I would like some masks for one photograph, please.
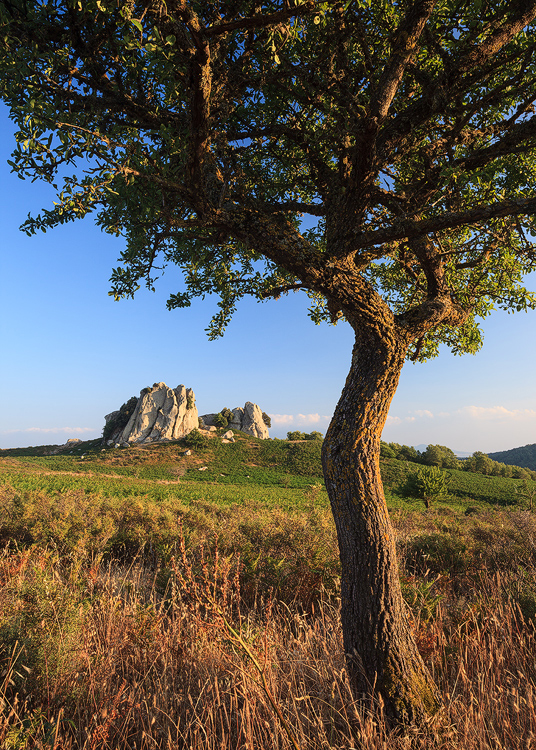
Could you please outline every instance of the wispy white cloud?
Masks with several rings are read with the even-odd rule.
[[[96,428],[86,427],[59,427],[49,428],[32,427],[18,430],[6,430],[0,431],[0,434],[29,433],[64,433],[68,434],[71,433],[80,434],[97,431]]]
[[[536,416],[536,410],[530,409],[518,409],[510,410],[503,406],[484,407],[471,405],[460,408],[456,413],[466,415],[478,420],[517,420],[534,419]]]
[[[273,424],[280,425],[288,425],[293,424],[294,420],[294,415],[282,414],[274,414],[270,413],[269,415]]]
[[[289,425],[298,426],[321,425],[328,424],[331,418],[327,415],[313,414],[303,414],[299,413],[294,415],[284,414],[271,414],[269,415],[274,425]]]
[[[401,419],[400,417],[396,416],[390,416],[390,414],[387,418],[386,423],[388,425],[400,424],[402,420]]]
[[[432,418],[435,416],[434,415],[431,411],[427,410],[416,410],[414,413],[419,417],[425,417]]]

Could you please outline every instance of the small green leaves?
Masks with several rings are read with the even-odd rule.
[[[159,13],[129,0],[45,1],[29,4],[23,21],[1,26],[5,41],[0,50],[0,97],[9,104],[19,131],[10,166],[20,178],[60,184],[55,204],[22,226],[30,234],[94,212],[103,231],[124,237],[127,247],[113,276],[114,295],[131,295],[143,283],[150,289],[167,263],[179,266],[185,283],[168,301],[169,308],[183,307],[193,298],[216,294],[221,303],[210,326],[210,336],[221,334],[241,296],[250,295],[265,300],[296,284],[300,262],[330,275],[329,254],[347,251],[364,279],[398,317],[427,304],[431,274],[406,237],[364,248],[357,241],[364,234],[397,227],[413,213],[432,228],[426,235],[440,257],[443,283],[455,304],[470,313],[457,330],[439,324],[415,343],[410,354],[419,360],[435,355],[446,344],[456,353],[476,351],[483,340],[477,324],[494,307],[517,311],[535,308],[536,302],[522,284],[523,275],[536,270],[536,215],[493,217],[494,206],[528,200],[536,193],[536,159],[533,149],[530,102],[536,100],[536,60],[532,54],[533,27],[509,41],[507,65],[499,54],[491,68],[458,77],[445,75],[482,35],[514,14],[506,0],[486,5],[485,20],[474,6],[437,5],[401,79],[384,120],[367,130],[383,75],[390,71],[392,46],[405,16],[404,4],[380,0],[343,0],[339,3],[290,1],[273,19],[271,5],[260,5],[251,22],[252,5],[242,0],[225,5],[195,1],[172,23],[164,2]],[[311,315],[315,321],[337,322],[341,312],[311,282]],[[473,221],[437,229],[434,220],[479,208],[484,212]],[[251,217],[264,216],[275,238],[250,231]],[[366,173],[367,188],[357,192],[356,164]],[[513,146],[517,132],[530,133],[519,148]],[[218,36],[216,25],[227,24],[226,32]],[[276,256],[287,269],[265,259]],[[80,37],[91,54],[80,52]],[[493,160],[483,157],[497,146]],[[321,214],[329,206],[329,222]]]

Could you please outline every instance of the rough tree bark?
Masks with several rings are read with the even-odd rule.
[[[370,697],[382,700],[386,716],[397,722],[406,723],[415,722],[435,712],[440,704],[439,694],[418,651],[411,633],[400,588],[395,541],[387,510],[379,469],[380,437],[399,378],[409,344],[409,337],[392,327],[387,331],[379,326],[365,326],[362,321],[354,326],[356,335],[350,371],[325,439],[323,449],[323,466],[325,479],[337,530],[342,569],[341,596],[343,640],[350,678],[355,695],[370,704]]]

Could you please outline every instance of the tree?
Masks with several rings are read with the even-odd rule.
[[[429,444],[422,455],[422,461],[426,464],[446,468],[457,468],[459,464],[458,460],[452,450],[445,446]]]
[[[287,440],[292,441],[306,440],[306,435],[304,432],[298,431],[291,431],[287,432]]]
[[[396,459],[396,452],[391,444],[381,441],[380,446],[380,457],[387,459]]]
[[[228,407],[224,407],[219,413],[217,413],[214,419],[216,426],[223,428],[226,428],[231,421],[233,417],[233,413]]]
[[[416,472],[409,475],[402,490],[405,497],[418,497],[424,500],[425,505],[428,510],[432,501],[448,494],[448,488],[452,474],[443,472],[437,465],[431,465],[421,468]]]
[[[132,296],[142,282],[152,289],[163,266],[176,265],[185,279],[168,301],[169,309],[188,306],[192,297],[218,293],[221,308],[210,324],[209,336],[220,335],[242,295],[265,299],[301,289],[311,298],[311,315],[316,322],[346,319],[356,333],[350,371],[323,444],[323,468],[338,534],[342,571],[342,625],[349,672],[356,695],[380,695],[387,715],[401,721],[416,720],[438,707],[438,693],[415,646],[401,597],[395,547],[379,473],[380,437],[404,360],[421,361],[437,354],[442,343],[457,354],[477,351],[482,340],[478,322],[496,306],[511,310],[535,308],[535,298],[523,287],[522,276],[536,267],[534,245],[536,115],[536,2],[425,0],[399,2],[292,0],[63,0],[6,0],[0,6],[0,93],[19,129],[12,165],[21,177],[42,178],[59,187],[57,204],[24,223],[28,234],[95,212],[104,231],[125,236],[128,244],[110,281],[115,298]]]
[[[494,461],[488,457],[489,456],[483,452],[477,451],[467,460],[466,465],[467,470],[486,475],[492,475]]]

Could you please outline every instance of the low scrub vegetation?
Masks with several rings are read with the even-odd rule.
[[[258,440],[239,436],[233,445],[214,439],[185,455],[185,443],[106,451],[97,446],[81,456],[4,456],[0,463],[0,746],[7,748],[101,749],[191,748],[195,750],[275,749],[446,750],[526,749],[536,745],[536,520],[515,480],[452,470],[448,490],[427,509],[420,498],[404,497],[400,489],[416,465],[391,458],[384,459],[383,470],[392,520],[396,531],[403,589],[417,643],[443,695],[444,707],[427,727],[403,736],[391,732],[376,709],[354,703],[346,676],[338,614],[339,566],[335,531],[319,471],[319,443]],[[472,487],[462,482],[471,477],[481,483]]]

